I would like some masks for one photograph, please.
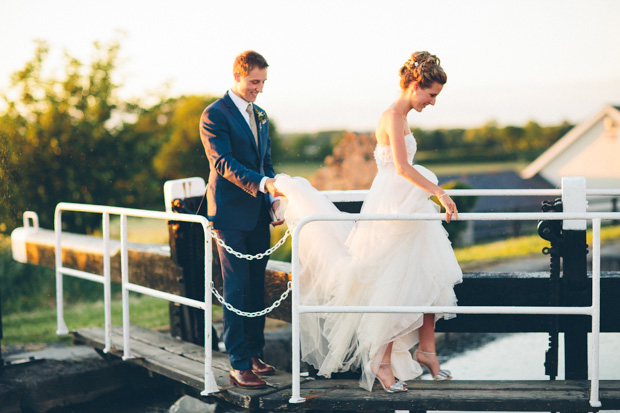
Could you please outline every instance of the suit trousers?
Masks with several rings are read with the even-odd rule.
[[[247,312],[254,312],[262,310],[264,306],[265,271],[268,257],[258,260],[247,260],[230,254],[218,244],[218,252],[220,259],[223,281],[223,289],[225,301],[231,304],[234,308]],[[264,333],[265,317],[242,317],[223,307],[223,339],[230,359],[231,367],[237,370],[248,370],[252,368],[251,357],[261,357],[264,344]],[[270,245],[269,215],[265,203],[261,201],[261,211],[256,227],[250,231],[228,230],[216,230],[218,235],[228,246],[241,253],[254,255],[267,250]]]

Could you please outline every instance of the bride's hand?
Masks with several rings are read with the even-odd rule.
[[[275,179],[273,178],[268,178],[265,183],[265,189],[275,198],[284,196],[285,195],[278,191],[274,184],[275,184]]]
[[[458,211],[456,205],[447,193],[444,192],[442,195],[438,196],[439,200],[444,207],[446,211],[446,222],[449,223],[454,215],[454,220],[458,220]]]

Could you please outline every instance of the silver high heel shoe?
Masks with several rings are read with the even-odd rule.
[[[385,385],[377,375],[378,369],[375,371],[369,366],[371,371],[375,376],[375,377],[379,382],[385,391],[388,393],[406,392],[408,390],[404,381],[400,381],[395,378],[395,383],[389,387],[386,387]],[[383,363],[372,361],[371,360],[370,365],[374,364],[380,366],[388,366],[392,363]]]
[[[451,372],[448,370],[440,370],[434,377],[432,371],[429,365],[418,360],[417,355],[415,355],[416,361],[430,373],[434,380],[439,381],[452,380]],[[437,355],[433,352],[427,352],[416,349],[414,353],[420,353],[428,355]]]

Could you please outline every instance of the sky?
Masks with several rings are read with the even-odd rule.
[[[620,105],[620,2],[615,0],[434,0],[317,0],[307,1],[285,0],[179,0],[171,1],[149,0],[0,0],[0,94],[8,88],[10,76],[33,57],[36,39],[46,40],[51,49],[46,70],[51,76],[61,76],[65,52],[88,64],[94,53],[93,42],[120,41],[121,47],[117,78],[123,85],[118,94],[125,99],[150,97],[167,87],[167,95],[198,94],[223,95],[232,85],[232,63],[236,55],[251,48],[264,55],[270,65],[265,91],[256,101],[276,123],[280,132],[287,133],[342,129],[364,132],[373,130],[381,114],[400,94],[398,71],[413,51],[427,50],[438,56],[449,78],[434,107],[429,106],[421,113],[409,112],[409,126],[427,128],[476,127],[493,120],[502,125],[522,125],[531,119],[545,125],[584,121],[609,104]]]

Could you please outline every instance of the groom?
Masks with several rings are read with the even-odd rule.
[[[254,103],[266,80],[268,64],[261,55],[253,51],[247,51],[236,57],[233,68],[234,85],[227,93],[204,110],[200,124],[200,135],[210,166],[206,197],[207,201],[207,217],[220,239],[234,250],[244,254],[254,255],[268,249],[270,245],[269,224],[278,225],[283,221],[270,220],[270,210],[276,211],[279,203],[276,198],[279,194],[274,187],[275,175],[271,159],[267,114]],[[231,362],[230,382],[239,387],[252,389],[264,387],[267,383],[257,375],[273,374],[275,369],[261,360],[264,343],[264,316],[251,318],[238,315],[224,307],[223,312],[224,333],[223,338]],[[236,309],[247,312],[255,312],[264,309],[264,276],[268,257],[258,260],[248,260],[234,256],[218,245],[223,281],[224,299]]]

